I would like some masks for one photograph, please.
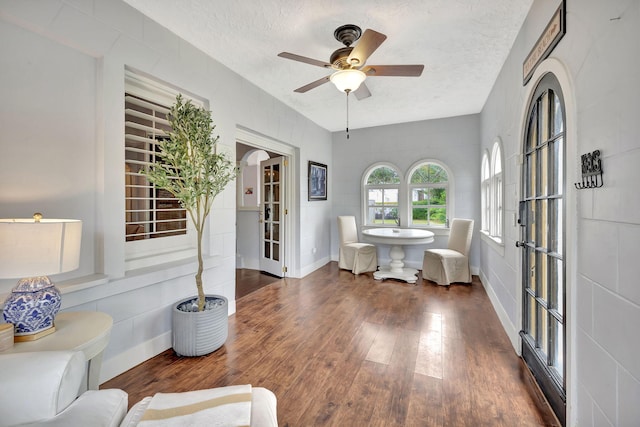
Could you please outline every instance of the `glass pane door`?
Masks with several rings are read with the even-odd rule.
[[[522,355],[559,419],[565,423],[565,326],[564,212],[564,154],[565,150],[564,105],[559,84],[553,74],[548,74],[540,82],[530,105],[524,144],[520,212],[522,264],[523,310]]]
[[[260,217],[261,240],[260,259],[260,270],[282,278],[284,270],[283,246],[282,246],[284,226],[284,207],[283,198],[284,190],[283,186],[284,180],[284,157],[278,157],[261,162],[261,177],[262,195]]]

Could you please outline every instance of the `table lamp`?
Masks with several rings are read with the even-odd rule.
[[[61,296],[59,291],[46,275],[58,274],[78,269],[79,262],[82,222],[78,220],[64,219],[43,219],[41,214],[35,213],[33,219],[0,219],[0,279],[21,278],[4,302],[3,316],[5,321],[14,325],[14,341],[30,341],[38,339],[55,331],[54,319],[61,306]]]

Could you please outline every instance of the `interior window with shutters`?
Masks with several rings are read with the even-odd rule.
[[[126,241],[157,238],[183,234],[187,232],[186,212],[172,194],[165,190],[157,188],[149,183],[141,171],[160,159],[156,157],[157,147],[156,142],[167,138],[167,131],[171,130],[167,118],[169,107],[165,106],[125,92],[125,169]]]
[[[192,257],[196,252],[195,234],[185,209],[180,204],[168,191],[157,188],[148,181],[141,171],[150,165],[160,161],[158,155],[158,142],[169,137],[167,131],[171,130],[168,118],[169,111],[179,93],[199,106],[205,106],[202,101],[159,81],[127,68],[125,72],[124,117],[124,127],[125,225],[125,262],[127,270],[155,265],[170,261]]]

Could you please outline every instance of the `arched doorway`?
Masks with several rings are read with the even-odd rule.
[[[522,295],[522,356],[560,421],[564,424],[566,419],[567,338],[566,247],[566,178],[566,111],[563,92],[557,79],[553,73],[547,73],[538,82],[527,109],[522,155],[521,186],[519,207],[520,241],[516,243],[521,249]]]

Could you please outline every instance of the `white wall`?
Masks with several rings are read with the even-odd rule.
[[[192,260],[168,262],[157,267],[125,272],[124,253],[124,67],[129,66],[208,100],[221,144],[234,153],[236,128],[242,127],[292,146],[303,164],[310,158],[331,164],[331,134],[316,125],[120,1],[96,0],[87,2],[65,1],[33,2],[3,1],[0,6],[0,64],[2,71],[0,82],[0,217],[28,217],[35,211],[43,212],[46,217],[69,217],[83,220],[83,250],[80,267],[77,271],[53,278],[63,292],[63,310],[101,310],[114,317],[114,325],[110,343],[106,350],[101,379],[106,380],[170,347],[170,306],[176,300],[196,293],[192,278],[196,265]],[[231,185],[216,199],[208,236],[209,246],[204,279],[206,292],[223,294],[230,299],[230,313],[235,312],[235,238],[236,202],[235,185]],[[290,267],[291,276],[315,268],[314,260],[297,255],[302,251],[310,253],[309,242],[325,240],[324,217],[309,214],[303,186],[296,185],[290,219],[299,232],[301,218],[305,221],[305,238],[296,240]],[[316,257],[329,260],[329,245],[317,244]],[[297,181],[306,180],[306,170],[298,166],[292,171]],[[16,283],[12,279],[0,282],[0,294],[4,294]]]
[[[478,232],[480,209],[479,188],[480,166],[480,127],[479,114],[459,117],[415,122],[362,129],[350,130],[350,138],[346,139],[345,132],[338,132],[333,134],[333,168],[330,172],[332,182],[328,183],[334,199],[331,221],[332,233],[332,242],[331,253],[334,260],[338,259],[338,236],[336,219],[337,215],[355,215],[358,226],[363,225],[362,210],[361,183],[364,172],[370,166],[378,162],[390,162],[398,167],[404,177],[411,166],[419,160],[428,159],[440,161],[452,169],[455,188],[451,196],[454,203],[454,210],[450,217],[472,218],[476,220],[470,260],[473,269],[477,271],[479,264],[479,236]],[[425,246],[405,247],[405,264],[411,267],[421,269]],[[389,263],[390,258],[388,245],[378,245],[379,264]],[[448,239],[446,234],[436,235],[436,241],[428,247],[446,247]]]
[[[258,208],[251,210],[238,210],[236,215],[237,249],[237,268],[242,268],[260,270],[260,231],[259,222],[260,216]]]
[[[102,310],[114,316],[115,324],[103,367],[103,381],[168,348],[169,304],[190,292],[194,263],[173,263],[160,269],[124,275],[123,210],[123,123],[122,100],[125,63],[208,99],[223,144],[232,147],[237,124],[297,148],[294,230],[298,233],[291,275],[304,275],[337,255],[335,216],[351,213],[360,218],[360,179],[368,164],[389,159],[403,171],[420,158],[436,158],[453,168],[456,181],[456,215],[475,218],[479,225],[479,174],[481,149],[489,149],[496,136],[502,138],[505,157],[505,255],[500,255],[474,235],[471,264],[480,267],[484,283],[513,343],[520,325],[519,257],[514,245],[518,229],[507,219],[515,210],[519,189],[519,154],[523,114],[531,84],[522,87],[521,64],[560,1],[536,0],[481,115],[354,130],[347,141],[342,133],[328,133],[119,1],[97,0],[93,2],[41,2],[3,1],[0,5],[0,40],[7,41],[0,45],[0,70],[0,217],[28,216],[39,210],[49,217],[69,217],[83,219],[83,251],[80,270],[54,280],[98,274],[63,287],[63,308]],[[637,79],[640,66],[640,3],[636,0],[568,0],[567,33],[552,55],[565,69],[571,93],[565,93],[575,121],[571,151],[578,154],[567,159],[572,171],[577,171],[578,155],[598,149],[603,152],[604,188],[576,191],[569,185],[579,178],[574,174],[567,175],[568,198],[577,202],[569,208],[572,239],[569,252],[574,271],[569,272],[570,375],[569,380],[570,426],[636,425],[640,419],[640,346],[636,332],[640,323],[639,263],[640,201],[636,188],[640,172],[640,86]],[[235,235],[235,190],[229,189],[216,203],[216,211],[206,278],[208,290],[234,297]],[[308,160],[329,165],[329,200],[308,203],[306,181]],[[0,281],[0,292],[7,292],[13,281]],[[408,259],[418,263],[420,253],[411,253]]]
[[[640,270],[638,262],[640,231],[640,196],[636,187],[640,181],[640,85],[637,78],[640,65],[640,4],[637,0],[583,1],[567,1],[567,33],[537,74],[550,70],[559,75],[567,106],[567,212],[568,316],[569,371],[568,376],[569,426],[637,426],[640,422],[640,345],[636,335],[640,322],[640,291],[637,283]],[[486,104],[481,115],[482,149],[489,149],[496,137],[502,138],[505,156],[505,246],[504,257],[483,242],[481,249],[482,278],[511,339],[517,345],[517,332],[521,327],[519,254],[514,245],[519,230],[509,219],[516,210],[520,189],[518,156],[520,152],[524,112],[535,77],[526,87],[522,86],[522,63],[558,5],[558,1],[537,0],[534,4]],[[604,188],[576,191],[572,183],[579,181],[579,155],[600,149],[603,157]]]

